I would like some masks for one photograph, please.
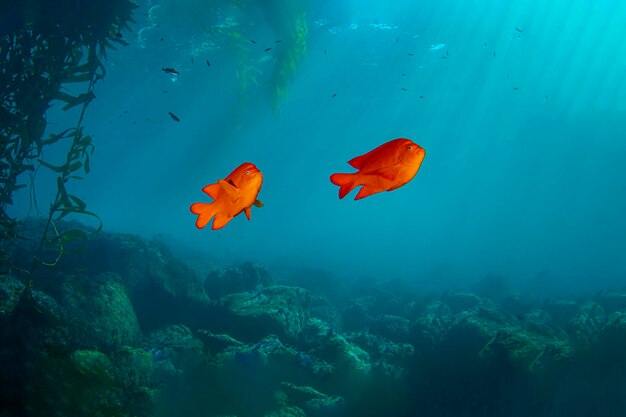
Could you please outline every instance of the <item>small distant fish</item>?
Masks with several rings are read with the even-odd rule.
[[[206,63],[209,68],[211,65],[209,60],[206,60]]]
[[[432,44],[429,50],[433,51],[442,49],[447,45],[443,44]]]
[[[180,122],[180,118],[170,111],[171,112],[168,112],[170,116],[174,121],[179,122]]]
[[[408,91],[407,88],[402,87],[401,90],[404,91]]]
[[[548,98],[548,95],[545,95],[545,99],[547,102]]]
[[[164,41],[164,38],[160,38],[160,41]]]
[[[401,76],[406,76],[406,74],[405,73],[401,73]]]
[[[410,56],[414,56],[416,54],[412,53],[409,53],[406,55]]]
[[[177,70],[172,68],[166,67],[167,68],[162,68],[162,71],[168,74],[173,76],[177,76],[180,74]]]
[[[334,93],[330,96],[333,98],[337,96],[336,95],[338,94]]]
[[[250,40],[251,43],[256,44],[257,42],[253,40]]]
[[[325,48],[324,50],[324,54],[327,54],[327,50]]]
[[[420,94],[419,98],[422,99],[425,97],[421,95]]]
[[[517,27],[515,27],[515,30],[520,33],[523,33],[523,30],[522,30]]]
[[[281,40],[275,40],[275,43],[279,43],[283,41]]]
[[[264,51],[267,52],[271,50],[272,50],[271,46],[270,48],[265,48]]]
[[[513,90],[518,91],[519,91],[519,88],[515,87],[513,87]]]
[[[487,46],[487,42],[484,42],[484,48],[488,47]]]
[[[119,32],[115,35],[119,38],[122,38],[123,36],[121,32]]]
[[[493,55],[494,58],[496,56],[496,52],[494,50]]]
[[[191,63],[194,64],[194,59],[195,58],[191,57]]]

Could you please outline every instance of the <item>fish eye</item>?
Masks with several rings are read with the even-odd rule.
[[[408,145],[407,149],[410,151],[412,150],[412,145]]]
[[[250,174],[250,170],[246,170],[245,174],[246,172],[246,175],[248,175]]]

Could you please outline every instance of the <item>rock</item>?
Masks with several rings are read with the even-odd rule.
[[[0,320],[5,317],[10,315],[14,310],[18,303],[20,296],[25,289],[25,285],[17,279],[9,275],[0,275]]]
[[[411,324],[409,320],[401,316],[389,315],[382,315],[372,322],[369,330],[373,333],[395,341],[404,342],[409,342],[411,339],[410,332]]]
[[[460,291],[451,290],[445,293],[442,298],[442,301],[449,306],[452,313],[457,314],[461,312],[470,310],[480,305],[482,301],[481,298],[471,293]]]
[[[113,366],[107,355],[98,351],[90,350],[76,350],[71,356],[71,360],[75,367],[77,372],[83,375],[88,379],[95,382],[99,385],[114,385]]]
[[[281,382],[280,387],[286,394],[288,399],[288,403],[305,411],[307,416],[326,416],[339,413],[340,409],[343,404],[343,398],[338,396],[329,396],[320,392],[313,388],[308,386],[297,386],[289,382]]]
[[[234,347],[243,347],[245,344],[226,334],[215,334],[209,331],[205,330],[198,330],[198,336],[199,340],[201,340],[205,347],[210,353],[215,354],[220,352],[227,348]]]
[[[373,362],[383,362],[389,364],[400,366],[406,366],[408,360],[414,353],[414,347],[408,343],[398,343],[384,337],[364,332],[348,334],[346,337],[348,341],[357,345],[366,351]]]
[[[260,290],[254,293],[238,293],[225,295],[220,301],[220,306],[224,308],[226,313],[221,324],[223,330],[230,329],[229,333],[241,340],[248,342],[254,341],[271,334],[275,334],[282,338],[295,339],[302,330],[310,315],[310,305],[311,295],[307,290],[295,287],[271,286]]]
[[[255,263],[246,262],[236,266],[229,267],[222,271],[216,270],[209,273],[203,285],[206,292],[211,298],[218,299],[227,294],[235,293],[250,292],[263,287],[272,285],[272,278],[268,270],[264,267]]]
[[[427,352],[432,350],[444,337],[453,320],[453,316],[450,307],[446,304],[440,301],[434,301],[426,307],[426,310],[413,324],[411,328],[411,342],[419,352]]]
[[[596,343],[596,349],[604,353],[604,359],[614,363],[615,367],[626,367],[626,311],[616,311],[608,316],[605,325],[601,330]]]
[[[481,356],[492,356],[509,360],[523,368],[534,370],[547,367],[555,362],[569,360],[572,353],[570,346],[566,338],[559,339],[555,338],[549,338],[529,332],[519,327],[510,326],[498,330],[494,336],[480,352]]]
[[[602,328],[606,322],[606,315],[603,307],[592,300],[581,305],[577,313],[570,321],[567,326],[568,332],[571,336],[573,344],[578,348],[585,349],[592,345],[596,340]]]
[[[320,340],[320,344],[317,348],[311,349],[310,353],[335,366],[335,372],[345,375],[349,379],[350,377],[359,378],[368,375],[371,369],[370,357],[368,353],[356,345],[347,341],[345,337],[334,332],[330,332],[324,339]]]
[[[170,361],[178,369],[184,369],[202,361],[204,345],[193,333],[187,326],[181,325],[170,325],[150,334],[150,340],[151,350],[156,359],[160,359]]]
[[[67,311],[67,318],[69,333],[69,339],[74,346],[95,348],[103,352],[110,352],[125,346],[136,346],[141,335],[136,315],[119,276],[113,273],[102,273],[102,274],[77,281],[69,277],[62,285],[63,295],[60,302]]]
[[[572,300],[560,299],[551,299],[543,304],[542,309],[549,313],[554,324],[560,327],[565,327],[575,316],[579,309],[578,303]]]
[[[374,319],[368,312],[368,307],[360,300],[354,300],[352,304],[344,308],[341,312],[341,316],[342,328],[346,331],[359,331],[367,329]]]
[[[604,291],[597,295],[594,299],[595,302],[602,306],[607,314],[611,314],[618,311],[626,311],[626,293],[615,292],[611,291]]]

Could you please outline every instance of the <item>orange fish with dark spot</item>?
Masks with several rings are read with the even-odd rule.
[[[251,206],[263,207],[263,205],[257,198],[262,185],[263,175],[254,164],[247,162],[237,167],[224,179],[219,179],[217,183],[207,185],[201,190],[215,200],[211,203],[205,203],[197,202],[192,204],[190,208],[191,212],[198,215],[195,226],[200,229],[205,227],[213,217],[212,229],[216,230],[223,227],[238,214],[244,212],[249,221],[251,217]]]
[[[352,159],[348,163],[359,171],[355,173],[336,173],[331,175],[330,179],[332,183],[339,186],[339,198],[342,199],[356,187],[362,186],[354,200],[358,200],[383,191],[391,191],[401,187],[413,179],[417,173],[425,156],[425,150],[411,140],[404,138],[399,138],[390,141],[365,154]]]

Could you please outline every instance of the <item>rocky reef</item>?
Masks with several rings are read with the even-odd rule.
[[[98,233],[81,252],[66,255],[55,268],[38,267],[29,284],[21,273],[32,255],[28,238],[10,250],[14,266],[0,280],[0,416],[240,416],[434,416],[626,416],[626,292],[607,292],[574,299],[534,299],[510,292],[498,282],[468,290],[451,290],[441,294],[424,294],[406,284],[357,281],[351,284],[335,282],[327,271],[297,271],[277,277],[265,267],[251,263],[230,266],[201,277],[175,258],[162,243],[129,235]]]

